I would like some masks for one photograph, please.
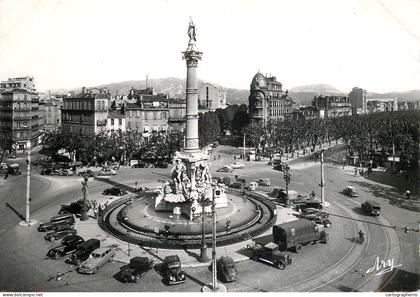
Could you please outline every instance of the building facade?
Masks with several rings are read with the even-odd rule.
[[[83,89],[81,94],[75,95],[71,97],[64,98],[62,112],[62,132],[67,133],[76,133],[85,136],[93,136],[99,132],[107,130],[107,122],[110,96],[111,98],[110,92],[103,90],[89,90]]]
[[[127,102],[125,108],[126,130],[136,130],[145,133],[150,133],[154,131],[168,131],[169,107],[168,103],[169,99],[168,95],[162,94],[155,94],[152,87],[140,90],[131,89],[128,100],[135,102]]]
[[[275,76],[267,77],[259,72],[253,77],[250,87],[249,108],[250,121],[258,123],[258,122],[265,121],[272,119],[283,119],[290,116],[296,103],[288,95],[288,91],[283,92],[281,83],[277,81]]]
[[[107,119],[107,130],[110,131],[120,130],[123,132],[127,131],[126,130],[126,123],[125,116],[122,109],[119,109],[115,110],[109,111]]]
[[[32,93],[36,93],[35,83],[34,82],[34,78],[29,76],[24,77],[10,78],[6,81],[4,81],[0,82],[0,92],[3,92],[12,91],[15,89],[21,89],[26,90]]]
[[[367,99],[367,112],[369,113],[380,112],[393,111],[397,111],[398,109],[398,103],[397,98],[371,98]]]
[[[5,149],[12,150],[25,150],[34,147],[40,143],[42,134],[42,127],[43,119],[41,111],[39,109],[39,99],[38,94],[24,89],[12,89],[14,90],[4,91],[0,94],[0,146]]]
[[[325,96],[322,95],[314,97],[312,101],[312,106],[318,110],[319,116],[321,118],[332,118],[350,115],[352,114],[352,107],[349,101],[349,98],[345,96]]]
[[[226,94],[224,90],[213,85],[209,83],[203,83],[198,90],[198,104],[200,110],[213,111],[217,109],[223,109],[227,107],[226,100]]]
[[[349,101],[352,107],[352,114],[362,114],[367,112],[367,103],[366,94],[367,94],[366,90],[356,87],[355,86],[349,94]]]
[[[185,128],[186,124],[186,100],[178,99],[170,99],[168,103],[169,109],[169,117],[168,121],[169,131],[172,132],[183,132]]]
[[[62,128],[61,127],[61,109],[63,104],[62,101],[51,99],[49,99],[39,103],[39,109],[41,113],[43,116],[43,131],[46,132],[50,132],[57,131]]]

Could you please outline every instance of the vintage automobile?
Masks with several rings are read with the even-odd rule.
[[[313,223],[324,225],[324,227],[329,228],[331,227],[332,223],[328,218],[329,214],[325,212],[319,210],[315,208],[305,208],[307,209],[303,209],[301,215],[300,213],[300,218],[306,219],[315,222]]]
[[[20,168],[18,163],[13,163],[9,165],[7,170],[10,175],[21,175],[21,173]]]
[[[219,279],[224,282],[233,282],[237,280],[239,278],[237,269],[235,263],[231,257],[223,256],[217,260],[216,264],[218,276]]]
[[[93,171],[88,169],[89,170],[84,170],[79,172],[78,175],[79,176],[94,177],[94,173]]]
[[[278,245],[272,242],[271,242],[263,246],[259,245],[251,246],[247,246],[248,249],[251,249],[252,253],[251,258],[252,260],[257,261],[261,260],[267,262],[271,264],[275,267],[281,270],[285,270],[286,266],[291,264],[292,262],[291,258],[287,252],[281,252]]]
[[[240,163],[236,162],[232,164],[229,164],[230,167],[234,169],[241,169],[245,168],[245,164],[244,163]]]
[[[47,256],[53,259],[58,259],[63,256],[74,252],[77,248],[84,240],[83,238],[77,235],[69,235],[71,236],[66,236],[62,241],[60,245],[49,250],[47,254]]]
[[[381,211],[381,209],[380,205],[376,202],[371,200],[368,200],[361,204],[361,210],[367,214],[374,216],[379,216]]]
[[[59,171],[59,175],[62,176],[73,176],[74,174],[73,170],[71,169],[62,169]]]
[[[78,265],[82,262],[86,260],[93,251],[100,247],[100,241],[97,239],[92,238],[88,240],[87,240],[79,245],[75,251],[64,261],[69,264]]]
[[[297,206],[302,210],[308,208],[314,208],[319,210],[323,209],[323,206],[320,201],[311,199],[304,199],[296,201],[295,205],[299,205]]]
[[[127,191],[122,188],[118,187],[111,187],[113,188],[108,188],[104,190],[102,194],[105,195],[122,196],[127,194]]]
[[[44,238],[47,240],[52,241],[52,242],[58,239],[61,239],[67,236],[77,234],[77,230],[75,229],[65,229],[67,230],[56,231],[50,232],[46,234]]]
[[[60,174],[60,170],[59,170],[55,168],[43,168],[41,171],[41,175],[58,175]]]
[[[148,164],[142,161],[140,161],[137,163],[132,165],[131,167],[134,168],[147,168],[148,166]]]
[[[73,202],[69,205],[62,205],[61,208],[58,213],[61,214],[69,213],[71,214],[80,215],[82,211],[83,207],[84,200],[82,199]],[[87,210],[91,209],[91,204],[89,200],[86,200],[86,204]]]
[[[229,173],[233,171],[233,168],[231,166],[227,165],[228,166],[225,166],[221,168],[217,169],[217,172],[224,172]]]
[[[44,232],[54,230],[58,228],[57,226],[60,225],[62,231],[64,226],[70,226],[69,227],[65,229],[72,228],[75,224],[75,218],[73,214],[71,214],[65,213],[67,214],[63,214],[50,218],[50,221],[42,223],[39,225],[38,230],[40,232]]]
[[[115,249],[112,247],[104,247],[94,250],[89,256],[89,257],[78,266],[78,271],[79,273],[88,274],[93,274],[97,272],[99,268],[106,264],[107,263],[112,261],[115,255]]]
[[[109,167],[105,167],[100,171],[99,171],[97,175],[100,176],[104,176],[117,175],[117,173],[115,169],[107,168]]]
[[[123,282],[136,282],[147,272],[151,269],[152,269],[154,265],[154,261],[149,259],[146,257],[134,257],[130,259],[130,263],[120,268],[121,274],[121,278]]]
[[[153,166],[155,168],[168,168],[168,166],[169,166],[167,162],[163,161],[158,161],[154,163]]]
[[[269,186],[271,185],[270,178],[260,178],[260,179],[255,182],[257,182],[259,186]]]
[[[244,185],[243,183],[239,182],[235,182],[228,185],[230,186],[227,187],[231,188],[238,189],[243,189]]]
[[[171,285],[179,284],[185,282],[186,278],[186,277],[185,273],[181,270],[181,263],[179,257],[176,255],[166,256],[163,262],[162,273],[166,284]]]
[[[353,197],[358,197],[358,194],[356,190],[353,186],[348,186],[344,188],[343,193],[348,196]]]

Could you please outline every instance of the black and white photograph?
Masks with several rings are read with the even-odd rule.
[[[326,295],[352,296],[359,292],[374,296],[419,296],[420,160],[420,0],[21,0],[0,0],[0,293],[4,297],[34,297],[68,295],[124,296],[130,293],[184,294],[213,294]]]

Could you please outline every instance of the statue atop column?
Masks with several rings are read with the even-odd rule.
[[[193,22],[191,16],[190,19],[188,30],[189,42],[189,43],[196,42],[196,33],[195,26]]]

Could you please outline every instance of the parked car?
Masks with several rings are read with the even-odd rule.
[[[78,272],[80,273],[89,274],[93,274],[97,272],[99,268],[106,264],[107,263],[112,261],[115,255],[115,249],[111,247],[102,247],[104,248],[99,248],[93,251],[86,260],[81,263],[78,267]]]
[[[8,173],[12,175],[21,175],[21,173],[20,169],[19,164],[15,163],[13,163],[9,165],[7,171],[8,169]]]
[[[297,204],[301,210],[308,208],[312,208],[319,209],[319,210],[323,209],[323,206],[320,201],[311,199],[305,199],[294,202],[296,206]]]
[[[75,224],[75,219],[73,215],[74,214],[70,214],[66,213],[68,214],[62,214],[51,218],[50,221],[42,223],[39,225],[38,230],[40,232],[44,232],[48,231],[53,230],[55,229],[57,225],[63,225],[74,226]]]
[[[84,200],[82,199],[79,200],[68,205],[62,205],[61,208],[58,213],[61,214],[69,213],[71,214],[80,215],[82,211],[83,207]],[[86,200],[86,204],[87,210],[90,210],[91,208],[91,204],[89,200]]]
[[[221,281],[226,282],[233,282],[239,279],[238,273],[235,262],[234,262],[232,258],[227,256],[223,256],[217,260],[216,264],[218,276]]]
[[[58,175],[60,174],[60,170],[53,168],[43,168],[41,171],[41,175]]]
[[[87,240],[79,245],[75,251],[64,261],[69,264],[78,265],[82,262],[86,260],[93,251],[100,247],[100,241],[97,239],[92,238],[88,240]]]
[[[228,165],[234,169],[241,169],[245,168],[245,164],[244,163],[240,163],[236,162],[235,163]]]
[[[141,161],[131,166],[133,168],[147,168],[148,166],[148,164],[144,162]]]
[[[125,282],[136,282],[147,272],[151,269],[153,268],[154,262],[153,260],[150,260],[146,257],[134,257],[130,259],[130,263],[120,268],[121,274],[121,279]]]
[[[181,263],[179,257],[176,255],[166,256],[163,262],[163,270],[162,272],[164,277],[164,281],[169,285],[173,285],[178,284],[185,282],[186,278],[186,277],[185,273],[181,270]]]
[[[154,163],[153,166],[155,168],[168,168],[168,163],[164,161],[158,161]]]
[[[353,197],[358,197],[358,194],[356,190],[353,186],[348,186],[344,188],[343,193],[348,196]]]
[[[71,169],[62,169],[59,171],[59,175],[64,176],[73,176],[74,174],[73,170]]]
[[[380,205],[376,202],[371,200],[368,200],[361,204],[361,207],[362,211],[370,215],[377,216],[379,216],[381,211],[381,209]]]
[[[59,231],[55,232],[55,231],[47,233],[44,238],[47,240],[52,241],[54,241],[58,239],[61,239],[67,236],[77,234],[77,230],[75,229],[67,229],[65,230]]]
[[[218,169],[217,172],[225,172],[229,173],[233,171],[233,168],[231,166],[227,165],[228,166],[225,166],[221,168]]]
[[[287,252],[281,252],[278,245],[272,242],[271,242],[263,246],[259,245],[251,246],[246,246],[253,251],[252,252],[251,259],[255,261],[261,260],[268,263],[281,270],[285,270],[286,266],[291,264],[292,262],[291,258]]]
[[[63,256],[74,252],[81,243],[85,241],[84,240],[83,238],[77,235],[71,235],[64,238],[59,246],[53,248],[48,251],[47,256],[54,259],[58,259]]]
[[[317,224],[320,224],[327,228],[331,228],[332,222],[328,219],[329,215],[328,213],[317,210],[319,209],[311,208],[305,208],[307,209],[303,209],[301,215],[300,213],[300,218],[305,219],[312,221]]]
[[[260,178],[262,179],[257,180],[258,185],[261,186],[269,186],[271,185],[270,178]]]
[[[228,188],[229,187],[230,188],[239,189],[243,189],[243,185],[245,184],[238,182],[234,182],[236,183],[229,184]]]
[[[97,175],[100,176],[106,176],[115,175],[117,174],[116,170],[109,168],[104,167],[101,171],[99,171]]]
[[[88,169],[89,170],[84,170],[79,172],[78,175],[79,176],[94,177],[94,173],[93,171]]]
[[[102,194],[105,195],[122,196],[127,194],[127,191],[125,189],[118,187],[111,187],[113,188],[108,188],[104,190]]]

